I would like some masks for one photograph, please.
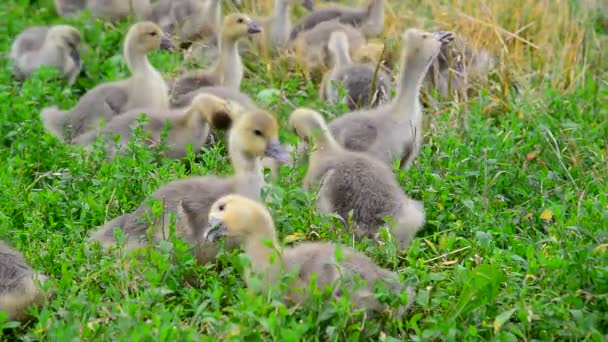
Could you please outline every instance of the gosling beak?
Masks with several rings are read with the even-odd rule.
[[[270,142],[267,146],[265,151],[265,155],[271,157],[275,159],[281,163],[284,164],[288,162],[289,154],[285,149],[286,148],[282,147],[278,139],[275,138],[275,139]]]
[[[173,43],[171,39],[164,34],[161,34],[160,49],[165,50],[171,50],[175,49],[175,45]]]
[[[254,34],[262,32],[262,28],[254,21],[250,21],[248,25],[248,33],[250,34]]]
[[[218,237],[226,235],[227,229],[220,219],[213,217],[209,217],[208,222],[208,228],[203,237],[206,241],[214,242]]]
[[[440,31],[434,33],[435,38],[443,44],[441,45],[446,45],[454,40],[454,36],[452,32]]]

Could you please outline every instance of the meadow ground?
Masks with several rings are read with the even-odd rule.
[[[348,233],[328,229],[332,219],[314,213],[313,195],[304,193],[298,186],[305,168],[283,169],[269,204],[283,240],[328,239],[357,247],[381,265],[394,270],[417,287],[414,310],[403,320],[362,317],[339,303],[323,307],[318,300],[305,307],[286,307],[274,298],[256,297],[246,291],[240,273],[238,253],[222,255],[216,264],[197,267],[178,239],[144,251],[139,259],[116,252],[108,255],[86,241],[92,228],[135,207],[162,183],[190,175],[231,173],[222,144],[186,161],[168,161],[134,143],[127,154],[107,163],[100,149],[88,156],[81,148],[64,145],[43,130],[38,114],[43,107],[54,104],[64,108],[72,106],[84,91],[103,81],[127,76],[119,45],[130,23],[111,25],[84,17],[64,21],[54,14],[51,1],[4,0],[0,6],[0,161],[0,237],[22,251],[34,268],[49,275],[53,295],[47,306],[31,310],[36,319],[20,327],[0,317],[0,338],[7,340],[206,340],[205,335],[240,340],[355,340],[370,337],[382,340],[606,340],[608,332],[608,78],[606,59],[606,18],[574,1],[392,1],[387,16],[387,37],[395,37],[404,27],[455,29],[470,36],[472,43],[488,47],[500,60],[487,85],[467,102],[442,101],[437,110],[427,110],[425,139],[421,154],[411,170],[397,173],[404,190],[426,205],[428,222],[405,255],[389,244],[354,243]],[[68,22],[80,28],[90,49],[84,55],[85,70],[74,86],[69,88],[52,70],[44,69],[22,84],[12,79],[7,54],[13,37],[30,24]],[[317,86],[281,67],[247,54],[244,90],[277,114],[283,123],[294,106],[312,106],[332,118],[346,110],[321,103],[317,98]],[[178,73],[182,58],[178,53],[154,52],[151,62],[168,75]],[[194,273],[202,286],[190,287],[182,277]],[[294,143],[294,136],[282,130],[282,140]]]

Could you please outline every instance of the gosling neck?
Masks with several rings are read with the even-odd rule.
[[[133,76],[144,76],[142,77],[150,76],[155,77],[153,76],[159,75],[155,68],[151,65],[149,61],[147,56],[147,52],[143,52],[138,50],[127,41],[125,45],[124,52],[126,63],[131,72]]]
[[[418,105],[418,99],[423,79],[430,64],[430,62],[420,62],[418,56],[411,54],[406,47],[404,51],[403,61],[399,81],[397,95],[393,101],[394,113],[410,112],[414,111]]]
[[[312,143],[313,149],[317,151],[333,151],[341,149],[340,145],[335,139],[326,124],[321,124],[314,128],[313,127],[309,135],[309,139]]]
[[[212,23],[213,31],[214,34],[217,34],[217,31],[220,26],[221,17],[220,0],[209,0],[208,2],[208,6],[205,13],[208,13],[209,16],[208,21]]]
[[[367,17],[363,28],[367,36],[371,36],[379,34],[381,32],[384,25],[384,0],[371,0],[367,8]]]
[[[274,44],[281,45],[287,42],[291,28],[291,23],[289,15],[289,9],[290,5],[289,0],[275,0],[272,17],[273,19],[271,38]]]
[[[259,178],[263,180],[263,171],[261,163],[260,157],[250,155],[243,151],[240,143],[237,139],[231,138],[229,141],[229,154],[234,171],[237,176],[243,176],[254,175]]]
[[[222,85],[227,86],[240,86],[240,81],[239,70],[242,70],[242,61],[239,53],[238,52],[238,40],[233,39],[222,35],[219,42],[219,46],[220,50],[218,63],[214,72],[222,81]]]
[[[272,284],[276,279],[280,270],[283,266],[282,253],[275,233],[271,233],[274,231],[274,225],[270,224],[270,226],[266,228],[264,233],[251,236],[244,241],[243,248],[245,254],[249,257],[251,264],[247,277],[249,278],[252,274],[250,273],[258,274],[263,277],[264,280]],[[271,260],[273,253],[276,257],[272,260]]]
[[[343,41],[339,41],[337,46],[334,46],[331,51],[334,59],[335,67],[339,67],[346,66],[352,64],[352,60],[350,56],[348,43]]]

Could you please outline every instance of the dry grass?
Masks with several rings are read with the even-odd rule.
[[[589,69],[601,70],[602,57],[600,52],[600,39],[593,29],[594,16],[601,6],[601,2],[590,0],[579,2],[573,1],[525,0],[501,1],[484,0],[480,1],[456,0],[389,0],[386,14],[384,39],[397,38],[406,27],[418,27],[430,30],[450,30],[460,33],[473,47],[485,49],[497,58],[496,73],[500,89],[505,90],[516,84],[518,88],[533,89],[540,85],[549,85],[559,90],[570,91],[580,85],[588,73]],[[245,1],[245,8],[255,13],[270,13],[273,0]],[[365,1],[350,0],[340,2],[357,6]],[[316,7],[332,5],[325,2],[317,1]],[[390,45],[397,48],[397,44]]]

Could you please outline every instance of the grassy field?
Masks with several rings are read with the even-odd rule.
[[[312,302],[305,307],[287,307],[274,298],[256,297],[246,291],[240,272],[238,252],[222,254],[216,264],[197,267],[179,239],[144,250],[139,258],[115,252],[108,255],[86,241],[92,228],[135,207],[161,184],[190,175],[231,173],[222,143],[186,161],[165,160],[134,142],[129,154],[107,162],[101,149],[87,156],[82,148],[65,145],[44,131],[38,115],[44,106],[71,107],[86,90],[103,81],[123,78],[128,74],[119,49],[129,22],[112,25],[83,18],[63,20],[55,16],[51,1],[4,1],[0,5],[0,48],[3,53],[0,64],[0,237],[22,251],[33,267],[52,278],[46,287],[54,293],[46,306],[31,310],[36,319],[22,326],[0,319],[0,339],[67,341],[79,340],[170,341],[218,339],[295,341],[304,340],[496,340],[605,340],[608,336],[608,80],[606,57],[606,18],[571,1],[483,1],[476,7],[462,0],[392,1],[387,17],[387,37],[394,37],[405,27],[456,29],[471,36],[473,45],[484,45],[500,59],[489,83],[466,103],[443,101],[437,111],[426,111],[425,142],[417,162],[406,172],[396,172],[405,191],[426,205],[428,222],[407,253],[373,242],[355,243],[348,234],[328,229],[332,219],[314,213],[313,195],[305,193],[298,187],[305,169],[282,169],[279,184],[273,190],[269,204],[283,240],[327,239],[354,246],[416,286],[415,307],[403,321],[362,316],[339,303]],[[80,28],[88,45],[83,72],[74,87],[68,87],[53,70],[44,69],[22,84],[13,79],[7,56],[13,36],[31,24],[68,22]],[[318,101],[317,86],[279,66],[268,67],[267,62],[248,55],[244,91],[277,114],[283,123],[294,106],[312,106],[332,118],[346,110]],[[151,61],[166,75],[176,74],[183,58],[177,53],[154,52]],[[193,274],[200,280],[200,287],[189,286],[182,277]],[[283,130],[282,141],[294,142],[296,137]]]

